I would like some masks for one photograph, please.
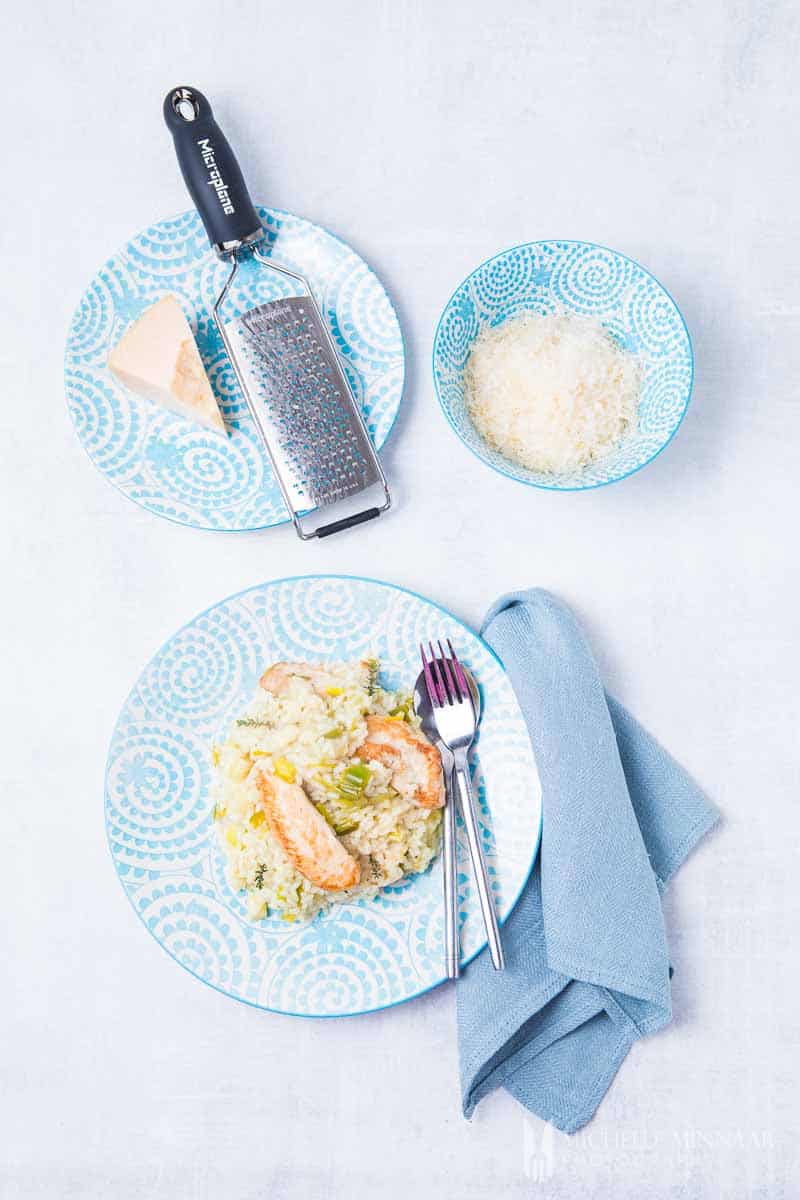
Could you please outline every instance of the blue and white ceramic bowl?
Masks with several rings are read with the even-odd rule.
[[[625,478],[653,460],[674,436],[686,411],[691,394],[693,378],[693,354],[687,327],[673,299],[651,274],[626,256],[595,244],[572,241],[543,241],[523,244],[501,252],[478,267],[455,291],[442,313],[434,338],[433,371],[436,389],[444,414],[460,438],[478,457],[499,472],[528,485],[555,490],[576,490],[596,487]],[[581,315],[597,316],[619,342],[640,357],[644,370],[637,431],[607,456],[581,470],[562,475],[534,471],[509,461],[480,437],[469,417],[465,403],[463,375],[473,342],[483,326],[495,326],[524,311],[544,314],[567,309]]]
[[[214,256],[198,214],[193,210],[151,226],[133,238],[101,268],[86,290],[72,320],[65,351],[65,389],[69,410],[84,450],[107,479],[138,504],[173,521],[198,528],[237,531],[260,529],[287,521],[289,515],[263,445],[238,386],[211,314],[213,305],[230,271],[229,265]],[[401,402],[404,375],[404,348],[399,324],[389,297],[371,269],[351,248],[326,230],[289,213],[260,207],[266,247],[280,263],[306,275],[329,327],[345,371],[377,449],[386,441]],[[189,320],[227,427],[227,439],[128,392],[107,371],[108,354],[140,312],[169,292],[177,296]],[[234,312],[282,294],[282,277],[265,269],[240,271],[229,298]]]
[[[482,688],[484,713],[472,765],[484,851],[500,919],[506,919],[525,885],[538,848],[541,819],[541,788],[524,719],[505,671],[489,646],[452,616],[422,597],[377,581],[339,576],[312,576],[270,582],[232,596],[193,619],[169,640],[140,675],[118,718],[107,762],[105,802],[107,834],[116,872],[137,915],[167,952],[200,980],[233,997],[264,1009],[305,1016],[347,1016],[393,1005],[424,992],[444,980],[441,857],[427,871],[382,890],[375,898],[336,906],[305,924],[289,924],[276,915],[255,923],[247,918],[243,894],[231,887],[212,821],[210,748],[251,699],[265,665],[278,660],[348,660],[375,653],[382,661],[382,676],[392,686],[412,686],[419,671],[418,642],[450,637]],[[469,961],[486,943],[463,834],[460,830],[458,879],[462,961]]]

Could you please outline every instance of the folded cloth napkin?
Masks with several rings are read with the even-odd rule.
[[[541,852],[525,891],[502,929],[507,968],[496,973],[485,950],[465,970],[456,990],[463,1112],[470,1117],[480,1098],[501,1085],[532,1111],[564,1132],[574,1132],[591,1119],[633,1042],[671,1022],[670,970],[660,893],[697,842],[716,822],[718,815],[683,770],[619,703],[606,694],[586,639],[570,610],[547,592],[537,590],[504,596],[488,613],[481,633],[503,662],[523,712],[535,754],[544,797]]]

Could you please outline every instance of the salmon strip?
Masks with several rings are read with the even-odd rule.
[[[276,696],[280,696],[284,694],[293,678],[299,678],[319,694],[324,694],[326,688],[334,683],[333,677],[322,668],[303,662],[278,662],[269,667],[260,678],[259,683],[260,687]]]
[[[329,688],[337,688],[341,691],[341,686],[335,676],[322,665],[305,662],[291,662],[281,661],[271,665],[263,674],[259,681],[260,687],[276,696],[284,695],[291,680],[297,678],[304,682],[319,695],[326,696]],[[363,660],[360,665],[364,674],[364,686],[366,686],[370,672],[369,663]]]
[[[309,882],[326,891],[336,891],[353,887],[360,880],[360,870],[358,863],[340,841],[333,830],[311,802],[301,786],[284,781],[262,768],[256,768],[253,773],[261,806],[271,833],[293,865]]]
[[[443,807],[445,799],[440,753],[423,735],[402,721],[378,715],[371,715],[366,718],[368,736],[356,752],[359,758],[368,761],[379,761],[391,770],[393,784],[401,794],[412,800],[420,808],[433,809]]]

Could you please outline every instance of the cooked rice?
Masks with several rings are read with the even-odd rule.
[[[253,701],[232,726],[226,740],[212,750],[216,770],[214,819],[233,887],[246,891],[248,916],[257,921],[277,910],[286,920],[309,919],[328,905],[374,896],[381,887],[395,883],[408,874],[425,870],[439,849],[441,812],[420,808],[393,788],[391,770],[377,761],[368,763],[370,778],[356,805],[336,788],[344,772],[358,760],[356,752],[367,735],[366,717],[370,714],[392,715],[418,728],[410,694],[386,690],[377,684],[379,664],[371,660],[359,663],[325,664],[323,670],[333,684],[322,697],[301,677],[291,677],[284,693],[277,696],[260,688]],[[278,843],[271,837],[251,774],[255,763],[272,771],[288,762],[296,770],[296,781],[337,832],[343,845],[359,862],[362,878],[356,887],[340,892],[324,891],[310,882],[293,866]]]

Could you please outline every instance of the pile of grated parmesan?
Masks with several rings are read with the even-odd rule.
[[[505,457],[532,470],[561,474],[576,470],[610,452],[635,427],[640,383],[639,360],[615,342],[597,318],[583,317],[567,311],[544,315],[524,313],[496,327],[483,329],[477,336],[465,370],[465,396],[470,417],[481,436]]]

